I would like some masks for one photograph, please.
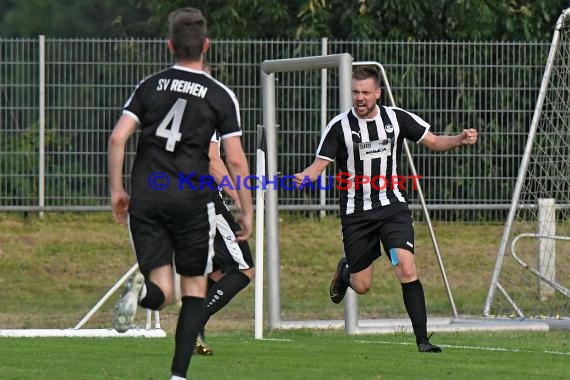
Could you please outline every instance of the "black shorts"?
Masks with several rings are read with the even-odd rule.
[[[146,278],[153,269],[166,265],[172,265],[173,261],[179,274],[185,276],[195,276],[206,275],[212,271],[214,250],[214,240],[216,229],[214,202],[210,202],[197,206],[182,205],[178,203],[138,202],[129,208],[129,229],[141,272]]]
[[[342,218],[342,231],[344,248],[350,272],[355,274],[371,265],[373,261],[381,255],[380,245],[381,243],[389,259],[389,250],[393,248],[402,248],[414,253],[414,233],[411,214],[406,203],[396,202],[389,205],[377,208],[354,215],[348,215]]]
[[[254,262],[249,245],[247,241],[235,242],[235,232],[239,231],[241,227],[235,220],[233,216],[226,207],[220,197],[215,201],[216,219],[216,235],[214,243],[214,248],[215,252],[213,260],[213,271],[220,269],[222,273],[226,273],[232,270],[239,270],[253,268]]]

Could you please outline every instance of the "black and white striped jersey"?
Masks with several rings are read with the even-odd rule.
[[[404,138],[419,143],[428,132],[430,125],[418,116],[400,108],[394,107],[377,106],[380,110],[373,119],[362,119],[358,117],[353,108],[338,115],[330,121],[323,133],[316,155],[323,160],[336,161],[338,171],[335,180],[336,185],[340,190],[340,210],[342,216],[366,211],[371,209],[388,205],[394,202],[407,202],[404,181],[395,176],[402,176],[401,159]]]
[[[217,131],[223,139],[230,136],[241,136],[239,105],[234,93],[223,84],[202,71],[190,69],[182,66],[175,65],[167,69],[143,79],[125,104],[123,112],[136,119],[141,128],[135,161],[131,175],[131,200],[163,200],[206,200],[212,190],[200,183],[201,178],[208,175],[208,151],[211,137]],[[149,177],[158,172],[163,173],[170,182],[168,186],[160,191],[152,188],[148,185]]]

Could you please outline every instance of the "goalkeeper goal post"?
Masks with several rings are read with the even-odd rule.
[[[564,10],[557,21],[517,178],[507,219],[500,244],[483,312],[484,316],[526,319],[539,319],[570,326],[570,220],[570,8]]]
[[[277,175],[277,136],[275,116],[275,73],[282,72],[334,68],[338,68],[340,110],[346,110],[352,106],[351,87],[352,66],[357,65],[372,65],[378,67],[390,102],[394,105],[394,100],[383,66],[377,62],[353,62],[350,54],[342,54],[264,61],[261,66],[263,125],[258,131],[262,137],[258,139],[257,162],[257,174],[258,178],[266,174],[270,179]],[[278,213],[277,189],[267,186],[267,192],[261,190],[261,185],[256,188],[256,259],[255,310],[255,338],[260,339],[263,334],[263,270],[264,250],[267,249],[268,307],[268,318],[269,328],[325,328],[342,326],[343,321],[282,321],[281,313]],[[406,328],[383,321],[359,321],[357,298],[356,294],[350,288],[345,299],[344,326],[346,334],[355,334],[361,332],[374,332],[387,327],[393,330]],[[418,185],[418,193],[435,250],[439,267],[451,306],[453,317],[457,317],[457,312],[441,256],[421,189]],[[407,145],[403,144],[412,173],[417,174]],[[266,151],[260,148],[265,145]],[[450,324],[447,319],[444,324]]]

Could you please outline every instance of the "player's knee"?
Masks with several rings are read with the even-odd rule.
[[[354,289],[356,293],[361,295],[367,293],[369,291],[370,287],[371,286],[362,286],[358,287],[353,287],[353,291]]]
[[[351,277],[350,286],[357,294],[364,294],[368,292],[370,290],[372,283],[371,279],[361,279],[353,277]]]
[[[416,269],[414,265],[405,265],[400,268],[399,267],[398,275],[400,282],[404,283],[413,281],[417,278],[417,274]]]

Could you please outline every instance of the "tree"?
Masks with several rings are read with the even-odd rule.
[[[568,6],[567,0],[435,0],[428,2],[413,0],[159,0],[76,0],[72,2],[65,0],[5,0],[0,5],[0,35],[29,37],[41,34],[60,37],[112,37],[121,36],[158,38],[167,36],[167,14],[177,8],[191,6],[201,9],[209,22],[209,30],[211,39],[315,39],[325,37],[333,39],[382,40],[502,40],[521,41],[550,39],[553,25],[562,10]]]
[[[103,37],[136,36],[144,33],[146,26],[146,19],[150,15],[142,8],[134,8],[127,3],[110,0],[76,0],[72,1],[62,0],[28,0],[24,1],[8,0],[0,8],[0,35],[15,37],[33,37],[42,34],[52,37]]]
[[[166,17],[169,12],[182,6],[193,6],[202,10],[209,21],[211,37],[215,39],[260,38],[282,39],[289,38],[310,39],[326,37],[334,39],[418,40],[541,40],[550,38],[553,25],[563,9],[568,6],[567,0],[486,0],[482,1],[462,0],[436,0],[429,2],[413,0],[265,0],[235,0],[230,2],[219,0],[186,1],[174,0],[159,2],[147,0],[137,3],[152,14],[149,27],[155,33],[166,35]]]

